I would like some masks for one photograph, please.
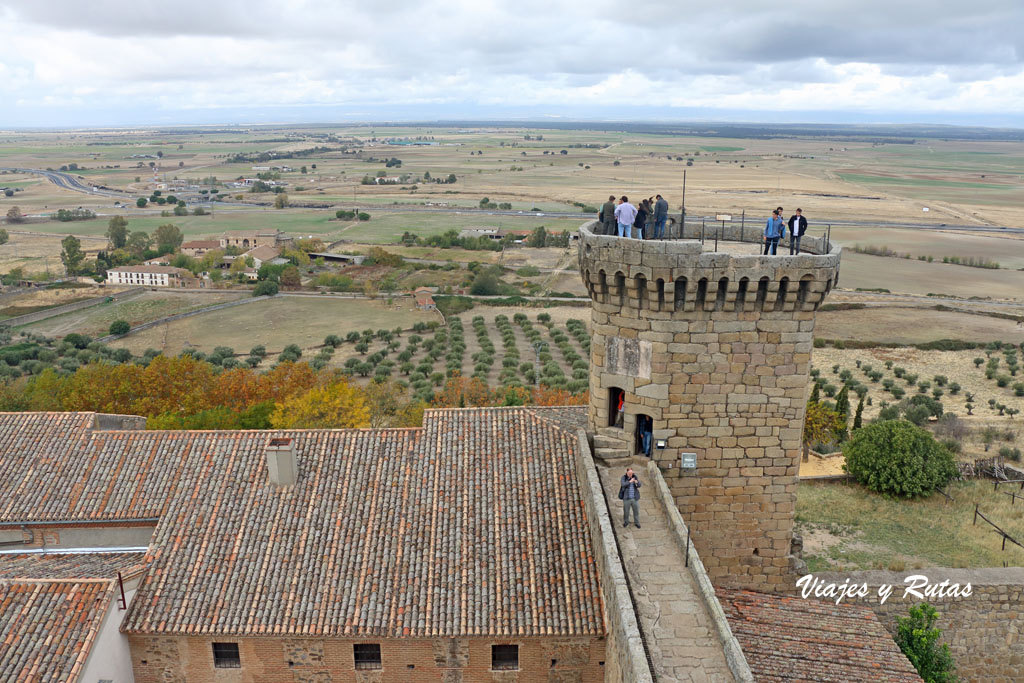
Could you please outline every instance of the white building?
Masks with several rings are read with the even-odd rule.
[[[112,268],[107,271],[107,283],[115,285],[124,285],[170,287],[185,287],[188,280],[194,279],[188,270],[169,266],[149,265],[136,265]]]

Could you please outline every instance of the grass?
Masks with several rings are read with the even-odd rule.
[[[417,321],[440,321],[439,314],[415,310],[410,299],[395,300],[395,304],[389,306],[385,300],[353,300],[310,297],[280,297],[265,301],[243,305],[178,320],[133,334],[115,342],[111,346],[130,348],[136,355],[148,348],[158,348],[169,354],[177,354],[186,346],[209,352],[217,346],[228,346],[245,353],[255,345],[262,344],[272,353],[281,351],[285,345],[294,343],[305,349],[320,345],[329,333],[344,336],[347,332],[381,328],[410,327]]]
[[[125,320],[134,326],[164,317],[199,309],[251,295],[245,291],[234,293],[227,291],[217,294],[174,294],[148,291],[138,296],[120,301],[105,303],[79,311],[72,312],[25,326],[23,329],[48,336],[61,336],[74,331],[95,337],[107,335],[111,322]]]
[[[979,182],[969,182],[919,178],[896,177],[846,173],[837,174],[845,181],[854,183],[886,185],[900,187],[956,188],[1006,190],[1017,189],[1012,185],[987,183]]]
[[[802,483],[798,486],[796,513],[797,529],[805,538],[805,559],[811,571],[904,568],[935,566],[972,568],[998,566],[1005,562],[1014,567],[1024,563],[1024,550],[1007,543],[1007,551],[1001,551],[1001,537],[986,524],[972,525],[975,503],[991,520],[1024,544],[1024,504],[1012,505],[1010,496],[994,491],[991,483],[983,479],[951,483],[945,491],[956,501],[951,503],[939,494],[920,500],[904,500],[881,496],[855,484]],[[813,553],[808,552],[808,537],[828,539],[824,544],[812,543]]]

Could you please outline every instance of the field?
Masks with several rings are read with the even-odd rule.
[[[190,292],[145,291],[140,295],[123,300],[107,303],[68,313],[24,326],[22,330],[50,337],[60,337],[75,331],[93,337],[106,336],[111,323],[117,320],[125,320],[133,326],[165,317],[203,308],[228,301],[251,296],[248,292],[225,292],[213,294]]]
[[[804,558],[811,572],[868,569],[901,570],[936,566],[949,567],[978,567],[1019,566],[1024,564],[1024,550],[1007,543],[1005,551],[1001,550],[1002,538],[982,522],[972,526],[975,504],[988,517],[1015,538],[1024,538],[1024,506],[1018,507],[1001,491],[1021,493],[1015,486],[1005,486],[994,492],[992,483],[985,480],[969,480],[951,483],[946,489],[954,503],[937,493],[923,500],[903,500],[881,496],[854,484],[818,483],[801,483],[797,490],[796,529],[804,538]]]
[[[877,342],[891,344],[916,344],[942,339],[955,339],[981,342],[1002,341],[1017,343],[1024,341],[1024,332],[1014,320],[952,311],[936,310],[919,306],[873,306],[867,309],[851,310],[819,311],[816,317],[815,336],[819,338]],[[821,350],[815,350],[816,357]]]
[[[187,348],[208,352],[219,346],[229,346],[244,354],[255,345],[264,345],[270,356],[276,355],[288,344],[297,344],[305,351],[320,346],[328,334],[344,335],[349,332],[367,329],[407,327],[418,321],[441,321],[438,314],[414,310],[411,299],[397,299],[390,306],[384,300],[376,301],[309,296],[288,296],[252,303],[178,320],[133,334],[114,342],[110,346],[127,348],[137,355],[152,347],[172,356]]]

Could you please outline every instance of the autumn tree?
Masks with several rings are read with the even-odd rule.
[[[16,224],[24,222],[24,216],[18,206],[13,206],[6,212],[6,219],[9,224]]]
[[[127,220],[122,216],[115,216],[109,219],[107,230],[105,234],[112,248],[117,249],[125,247],[128,237]]]
[[[476,377],[467,378],[460,375],[457,375],[448,379],[441,391],[434,395],[433,406],[438,407],[473,407],[494,405],[494,398],[486,382]]]
[[[405,398],[406,392],[394,381],[371,382],[364,390],[370,413],[370,426],[374,428],[389,427],[421,427],[425,404],[419,401],[410,401]]]
[[[289,204],[289,199],[287,194],[281,193],[276,195],[274,202],[274,209],[282,209],[286,208]]]
[[[359,388],[351,385],[344,381],[338,381],[328,385],[315,387],[306,393],[289,398],[278,404],[271,418],[272,426],[279,429],[352,428],[364,428],[370,425],[370,412],[365,396]]]
[[[830,443],[834,442],[837,432],[845,427],[841,417],[833,410],[817,402],[807,404],[804,428],[803,433],[804,459],[807,459],[810,445],[820,443]]]

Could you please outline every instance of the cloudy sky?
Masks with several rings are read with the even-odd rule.
[[[0,127],[297,121],[398,120],[565,117],[574,119],[923,122],[1024,127],[1024,0],[641,0],[361,0],[176,0],[0,0]]]

